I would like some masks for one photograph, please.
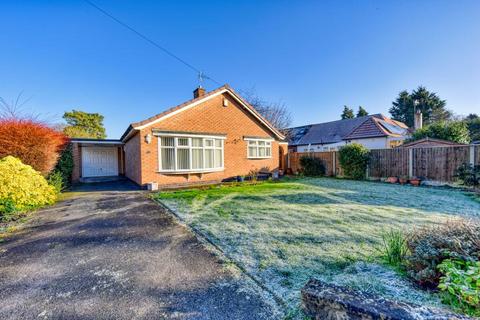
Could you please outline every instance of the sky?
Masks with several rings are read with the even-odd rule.
[[[227,83],[237,90],[253,90],[265,100],[284,103],[291,112],[294,126],[337,120],[345,104],[356,109],[360,104],[371,113],[387,114],[392,102],[401,90],[412,90],[421,85],[438,94],[456,114],[480,113],[480,1],[372,1],[155,1],[91,0],[97,5],[150,38],[220,83]],[[103,114],[108,138],[119,138],[129,124],[149,117],[192,98],[192,92],[199,83],[195,72],[107,17],[82,0],[21,0],[1,0],[0,5],[0,97],[10,102],[22,93],[25,111],[38,114],[52,122],[61,122],[64,111],[75,109]],[[214,90],[218,85],[206,79],[203,85],[208,90]]]

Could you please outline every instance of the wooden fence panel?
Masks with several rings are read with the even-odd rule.
[[[429,180],[448,182],[454,181],[456,169],[463,163],[470,163],[471,159],[470,153],[472,149],[474,153],[474,163],[480,166],[480,146],[460,146],[458,147],[431,147],[407,149],[408,148],[383,149],[371,150],[368,171],[369,177],[374,178],[381,178],[405,176],[413,175],[411,176],[423,177]],[[330,151],[328,152],[321,152],[289,153],[288,156],[289,167],[293,173],[299,172],[301,168],[299,161],[303,155],[310,155],[323,160],[326,166],[326,174],[330,176],[343,176],[343,171],[340,165],[338,151]]]
[[[379,149],[375,150],[371,150],[370,154],[369,169],[369,176],[375,178],[398,176],[403,176],[408,175],[409,168],[408,165],[409,157],[409,153],[408,149]]]
[[[334,159],[335,155],[331,152],[294,152],[289,154],[290,167],[293,173],[299,172],[301,168],[300,163],[300,158],[303,156],[312,156],[320,159],[324,162],[326,169],[326,175],[330,176],[334,176]]]
[[[429,180],[443,181],[448,182],[453,181],[456,170],[461,164],[469,162],[469,147],[443,147],[421,148],[413,148],[413,176],[423,177]]]

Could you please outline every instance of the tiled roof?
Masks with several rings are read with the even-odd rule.
[[[407,134],[408,127],[402,123],[388,118],[381,114],[374,114],[350,119],[346,119],[323,123],[297,127],[288,129],[289,135],[289,144],[294,145],[323,144],[327,144],[356,139],[372,137],[391,136],[402,136]]]
[[[365,138],[388,136],[398,137],[405,136],[408,132],[408,128],[405,124],[391,119],[380,114],[372,116],[355,129],[348,135],[343,139],[347,140],[351,140]]]
[[[185,102],[181,104],[174,107],[168,109],[156,115],[142,121],[136,122],[131,124],[124,133],[121,138],[122,141],[128,136],[131,131],[143,126],[147,125],[169,114],[214,95],[218,93],[223,91],[228,92],[232,95],[238,100],[256,117],[271,131],[281,140],[285,138],[283,134],[270,124],[259,112],[237,93],[227,84],[222,86],[203,95]]]
[[[181,104],[174,107],[168,109],[158,114],[144,120],[137,122],[131,124],[131,126],[135,128],[135,127],[142,126],[158,119],[177,110],[178,110],[197,101],[208,97],[214,95],[214,94],[227,88],[227,84],[196,98],[187,101]]]

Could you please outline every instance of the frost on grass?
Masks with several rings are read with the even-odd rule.
[[[364,288],[370,292],[413,302],[421,301],[427,304],[438,304],[435,298],[412,287],[407,281],[384,268],[376,269],[370,263],[368,268],[354,263],[358,261],[378,262],[382,232],[392,228],[410,229],[420,225],[438,223],[457,215],[464,216],[480,216],[480,203],[458,190],[435,188],[422,188],[366,182],[330,179],[290,179],[284,182],[253,185],[226,186],[158,193],[155,197],[177,212],[187,224],[199,230],[252,275],[278,295],[293,309],[299,305],[299,290],[312,277],[327,279],[335,283]],[[375,271],[389,280],[381,281],[379,277],[375,278]]]

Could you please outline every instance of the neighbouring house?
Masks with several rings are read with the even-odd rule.
[[[369,149],[375,149],[392,148],[401,145],[409,136],[409,128],[404,123],[393,120],[381,114],[374,114],[350,119],[346,119],[323,123],[309,125],[291,128],[286,130],[288,138],[288,147],[290,152],[331,151],[337,150],[342,146],[351,143],[358,143],[363,145]]]
[[[456,142],[440,139],[438,139],[426,137],[415,141],[405,143],[399,146],[398,148],[413,148],[444,147],[466,146],[468,145],[464,144],[461,144]]]
[[[72,180],[79,181],[94,177],[123,175],[141,186],[151,183],[155,183],[161,186],[219,182],[247,174],[252,171],[273,173],[282,168],[287,146],[284,135],[275,128],[236,92],[228,84],[207,93],[200,87],[194,91],[194,99],[167,110],[148,119],[131,124],[119,140],[72,139],[75,166]]]

